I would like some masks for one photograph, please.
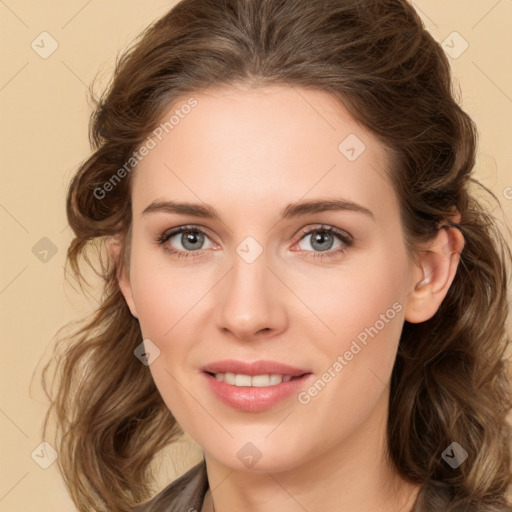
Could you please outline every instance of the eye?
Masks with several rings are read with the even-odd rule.
[[[308,257],[321,258],[338,256],[343,253],[352,245],[353,241],[352,237],[347,233],[334,227],[322,225],[302,231],[300,240],[294,245],[299,246],[299,251],[309,253]],[[164,248],[164,250],[176,257],[181,258],[194,257],[203,255],[205,250],[218,247],[218,246],[212,242],[204,230],[196,226],[181,226],[166,231],[156,238],[156,242]],[[310,237],[309,243],[304,245],[308,245],[314,249],[312,251],[307,248],[300,245]],[[209,245],[204,247],[205,241],[209,241]]]
[[[297,244],[300,250],[313,253],[311,256],[315,258],[334,257],[343,253],[353,244],[353,239],[349,234],[331,226],[325,226],[324,225],[301,232],[301,238]],[[300,244],[309,238],[309,242],[300,247]],[[311,251],[307,249],[308,245],[314,249]]]
[[[195,226],[182,226],[165,232],[157,238],[157,243],[163,246],[164,250],[178,257],[195,257],[197,253],[203,254],[202,253],[204,249],[212,248],[214,245],[209,238],[205,231]],[[210,246],[203,247],[205,240],[210,240]]]

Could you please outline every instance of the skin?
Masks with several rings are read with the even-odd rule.
[[[159,348],[160,354],[149,367],[161,395],[181,426],[204,450],[212,495],[207,497],[202,510],[221,512],[306,511],[407,511],[412,509],[420,488],[405,481],[386,460],[386,429],[390,377],[404,320],[421,323],[436,313],[454,277],[463,245],[462,235],[455,229],[440,229],[436,239],[423,249],[416,264],[406,254],[397,198],[386,175],[387,154],[383,145],[330,96],[318,91],[277,86],[254,89],[233,87],[194,95],[199,104],[137,165],[132,184],[133,225],[129,268],[123,268],[118,281],[131,311],[140,323],[142,334]],[[395,302],[401,309],[308,404],[300,404],[295,395],[264,412],[241,412],[221,403],[205,384],[199,368],[207,363],[229,358],[253,361],[267,358],[310,370],[317,381],[367,326],[373,326]],[[279,213],[291,202],[322,198],[344,198],[370,209],[374,218],[357,211],[325,211],[282,220]],[[203,244],[196,242],[196,256],[179,259],[164,250],[165,245],[187,253],[179,234],[160,246],[154,240],[167,229],[191,224],[207,231]],[[141,213],[151,202],[168,200],[209,204],[218,211],[221,221],[167,212]],[[324,252],[314,245],[314,234],[302,235],[304,228],[319,228],[322,224],[340,229],[354,238],[343,253],[333,253],[345,244],[333,236],[333,247]],[[352,162],[337,147],[350,134],[355,134],[367,148]],[[250,264],[235,251],[248,235],[254,238],[264,251]],[[250,469],[236,455],[249,442],[256,446],[262,458]],[[330,252],[331,258],[312,257]]]

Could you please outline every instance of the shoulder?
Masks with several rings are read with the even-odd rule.
[[[208,489],[208,482],[205,462],[204,460],[175,480],[149,501],[138,506],[129,512],[200,512],[205,495]]]

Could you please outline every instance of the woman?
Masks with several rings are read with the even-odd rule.
[[[69,223],[76,234],[67,256],[78,277],[85,250],[99,240],[99,271],[106,281],[101,304],[93,317],[60,345],[66,348],[57,359],[59,384],[51,409],[57,418],[59,462],[70,493],[80,510],[211,511],[509,511],[511,430],[505,419],[512,405],[504,353],[509,342],[505,329],[508,307],[506,299],[508,249],[493,217],[480,206],[472,190],[477,134],[474,124],[452,96],[449,62],[406,0],[183,0],[153,25],[119,61],[111,85],[98,102],[90,127],[95,152],[79,169],[70,186],[67,205]],[[185,431],[203,448],[204,460],[151,500],[150,461],[161,448],[175,441]]]

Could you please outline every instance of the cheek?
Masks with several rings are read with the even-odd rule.
[[[372,258],[366,257],[353,264],[327,270],[320,268],[307,272],[289,274],[287,280],[294,283],[294,292],[311,311],[309,325],[318,333],[322,333],[321,338],[325,346],[339,351],[349,345],[351,340],[361,334],[360,338],[364,339],[366,331],[376,325],[378,332],[394,339],[398,338],[401,330],[401,323],[407,272],[405,273],[401,256],[397,253],[392,264],[384,250],[382,255],[373,253]]]
[[[145,337],[165,340],[172,328],[185,317],[190,309],[207,291],[207,284],[199,274],[169,261],[163,253],[163,249],[153,249],[133,251],[132,262],[131,282],[134,300],[142,332]]]
[[[309,330],[308,335],[315,343],[316,353],[321,355],[322,361],[316,381],[299,397],[309,415],[309,421],[319,425],[328,418],[334,427],[334,433],[329,429],[333,436],[351,432],[364,422],[381,400],[392,372],[403,322],[403,306],[401,300],[399,277],[389,272],[385,274],[375,269],[344,276],[338,280],[325,280],[322,294],[315,288],[304,302],[314,304],[320,318],[330,329]],[[328,444],[330,434],[326,433],[324,442]]]
[[[370,412],[385,389],[393,368],[403,323],[404,305],[404,292],[406,285],[405,256],[397,253],[390,257],[387,250],[372,252],[372,258],[361,258],[357,263],[327,274],[325,270],[301,277],[295,290],[314,313],[301,327],[306,336],[315,344],[315,352],[321,355],[322,364],[318,369],[320,382],[303,397],[305,402],[310,400],[318,418],[330,415],[340,425],[358,424]],[[332,406],[343,402],[343,407],[339,408]],[[352,411],[349,418],[346,414],[347,410]]]

